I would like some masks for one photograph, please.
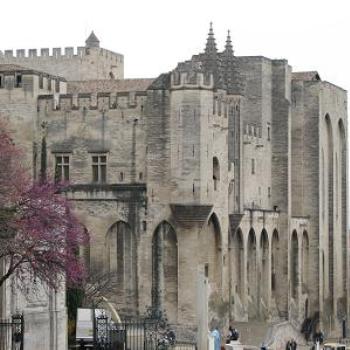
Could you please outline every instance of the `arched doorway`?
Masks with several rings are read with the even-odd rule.
[[[290,261],[291,281],[291,294],[294,299],[297,299],[298,295],[298,286],[299,282],[298,273],[299,268],[298,253],[298,239],[297,232],[294,230],[292,234],[291,243],[291,251],[290,253],[291,257]]]
[[[152,302],[154,310],[161,312],[165,310],[167,318],[172,323],[177,323],[178,299],[178,252],[176,232],[168,222],[164,221],[158,225],[154,233],[152,243],[152,268],[153,272],[152,285]]]

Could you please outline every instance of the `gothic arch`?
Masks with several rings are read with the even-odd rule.
[[[299,268],[298,249],[298,236],[296,231],[294,230],[292,234],[291,241],[291,249],[290,253],[291,257],[290,262],[290,267],[291,293],[293,298],[296,299],[298,296],[298,287],[299,281],[298,272]]]
[[[231,252],[231,269],[232,277],[231,275],[232,287],[235,294],[242,298],[243,294],[243,288],[244,282],[243,284],[244,268],[244,249],[243,236],[242,232],[239,227],[232,235]]]
[[[173,227],[166,221],[162,221],[156,228],[153,235],[152,244],[152,303],[155,310],[160,311],[165,310],[167,317],[171,323],[177,323],[178,299],[178,253],[177,236]]]
[[[310,251],[309,244],[309,238],[306,229],[303,233],[302,242],[302,282],[303,290],[304,292],[308,291],[309,287],[309,274],[310,268],[309,249]]]
[[[256,238],[255,231],[251,228],[248,235],[247,250],[247,265],[248,295],[255,301],[257,297],[257,263]]]
[[[346,133],[343,121],[342,119],[339,119],[338,124],[339,153],[339,160],[340,162],[338,171],[340,179],[339,183],[340,185],[338,190],[340,194],[338,203],[337,204],[341,209],[339,213],[340,214],[341,232],[342,256],[342,274],[343,292],[345,296],[346,290],[346,275],[347,245],[347,241],[346,237],[347,227],[346,221],[347,213],[347,203],[346,199],[347,187],[346,175],[347,171],[347,165],[346,142]]]
[[[261,295],[266,305],[267,305],[268,299],[270,270],[269,255],[269,240],[267,232],[264,228],[261,233],[260,241],[261,263],[261,278],[260,282],[261,290]]]
[[[208,273],[209,282],[212,286],[212,288],[217,290],[221,290],[222,267],[221,258],[222,260],[221,249],[221,229],[219,221],[217,216],[214,212],[208,220],[207,231],[207,249]]]
[[[279,251],[280,247],[278,231],[275,229],[273,232],[271,243],[271,290],[273,295],[275,294],[278,286],[278,282],[277,273],[280,261],[279,260]]]
[[[109,228],[106,237],[106,272],[110,274],[110,278],[117,284],[116,293],[118,300],[117,304],[121,304],[125,310],[126,313],[135,311],[137,307],[137,255],[136,238],[134,233],[126,222],[122,221],[118,221]]]
[[[329,295],[333,301],[334,288],[333,290],[334,282],[334,177],[333,154],[334,150],[333,137],[333,131],[330,116],[326,113],[325,119],[327,139],[327,150],[328,154],[327,161],[327,174],[328,179],[327,183],[328,201],[328,281]]]

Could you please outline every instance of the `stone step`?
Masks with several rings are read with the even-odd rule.
[[[248,322],[233,322],[233,327],[239,330],[240,336],[240,342],[244,345],[248,345],[260,347],[264,341],[269,330],[270,324],[262,321],[250,321]]]

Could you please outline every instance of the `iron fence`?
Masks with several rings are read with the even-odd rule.
[[[95,318],[94,345],[94,349],[99,350],[196,350],[196,344],[185,342],[180,342],[175,340],[167,339],[164,332],[157,321],[147,319],[117,323],[112,322],[104,315]]]
[[[11,319],[5,320],[0,320],[0,350],[23,350],[24,344],[24,322],[23,315],[14,315]]]

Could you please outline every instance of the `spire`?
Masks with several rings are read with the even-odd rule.
[[[225,52],[229,54],[232,54],[233,56],[233,48],[230,34],[230,30],[228,30],[227,39],[226,38]]]
[[[228,31],[225,47],[225,49],[222,54],[222,62],[223,78],[225,86],[229,94],[235,94],[242,95],[244,92],[244,85],[242,77],[240,73],[239,67],[237,59],[234,55],[234,53],[230,33],[230,31]]]
[[[206,45],[205,50],[205,54],[210,55],[216,55],[217,51],[215,39],[213,29],[212,22],[210,22],[210,27],[209,31]]]
[[[86,43],[86,47],[92,48],[96,48],[100,47],[100,42],[96,35],[95,34],[93,30],[85,42]]]

